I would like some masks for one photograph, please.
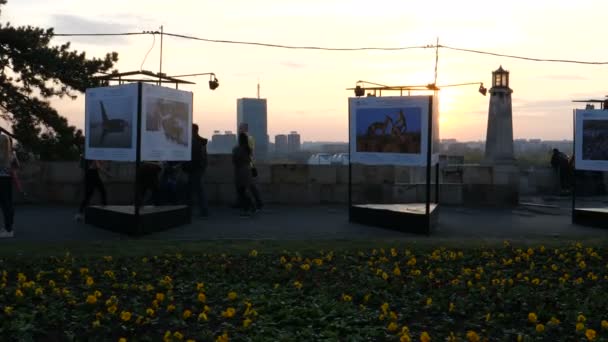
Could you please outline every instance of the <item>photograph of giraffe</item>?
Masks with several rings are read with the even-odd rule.
[[[356,152],[421,154],[421,126],[422,112],[420,107],[395,107],[393,108],[359,108],[356,113]]]

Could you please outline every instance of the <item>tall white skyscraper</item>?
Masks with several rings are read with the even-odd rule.
[[[251,98],[242,98],[237,100],[237,133],[239,127],[242,127],[242,124],[246,124],[249,134],[254,138],[255,144],[254,152],[256,159],[264,159],[267,157],[269,140],[267,126],[267,99]]]

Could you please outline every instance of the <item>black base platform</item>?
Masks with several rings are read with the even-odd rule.
[[[582,225],[608,229],[608,208],[575,208],[572,214],[572,219],[573,223]]]
[[[191,217],[190,208],[184,205],[172,206],[144,206],[140,208],[138,220],[135,215],[135,209],[133,205],[127,206],[91,206],[86,208],[85,213],[85,223],[120,233],[131,235],[140,235],[164,230],[178,226],[191,223]]]
[[[428,217],[426,214],[426,203],[409,203],[407,204],[366,204],[352,205],[350,209],[350,220],[357,223],[391,229],[409,233],[424,234],[429,234],[436,226],[438,221],[439,207],[437,204],[430,204],[430,212]]]

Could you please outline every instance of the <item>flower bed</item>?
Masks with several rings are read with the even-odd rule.
[[[89,258],[64,255],[60,257],[4,258],[0,260],[0,335],[3,340],[63,341],[68,340],[113,341],[220,341],[237,340],[267,341],[374,340],[403,341],[465,341],[502,340],[507,341],[608,340],[608,250],[575,244],[557,248],[534,247],[516,248],[505,242],[504,248],[451,249],[399,248],[320,252],[308,255],[288,251],[278,252],[251,251],[248,255],[200,254]]]

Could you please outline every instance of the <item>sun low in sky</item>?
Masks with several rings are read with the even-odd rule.
[[[55,33],[109,33],[157,30],[163,25],[165,32],[189,35],[204,38],[303,46],[334,47],[395,47],[418,46],[439,43],[446,46],[536,58],[608,62],[608,47],[601,42],[608,2],[589,0],[572,1],[548,0],[499,2],[475,1],[435,1],[431,2],[330,0],[286,1],[272,0],[248,1],[244,0],[222,1],[183,0],[172,2],[156,0],[107,0],[102,3],[77,0],[10,0],[3,10],[1,20],[16,25],[32,25],[55,28]],[[347,98],[355,94],[346,90],[362,80],[389,85],[422,85],[434,82],[435,52],[434,48],[391,51],[359,51],[353,52],[272,48],[248,45],[211,43],[164,36],[162,71],[169,75],[215,72],[220,80],[220,87],[213,92],[208,89],[206,78],[193,78],[197,85],[181,88],[194,91],[194,121],[200,124],[202,135],[210,136],[214,130],[236,130],[236,98],[256,97],[258,79],[261,84],[261,96],[268,99],[269,136],[297,130],[304,140],[346,141],[348,137]],[[572,100],[582,98],[601,98],[608,93],[605,87],[608,66],[528,61],[445,49],[439,49],[437,85],[482,81],[488,89],[491,84],[491,73],[501,65],[510,72],[513,103],[514,137],[519,138],[572,139]],[[477,93],[478,86],[462,86],[440,90],[441,137],[463,140],[485,140],[489,98]],[[118,51],[120,60],[116,67],[121,71],[159,70],[160,38],[150,35],[127,37],[83,37],[57,38],[52,42],[59,44],[69,40],[74,48],[86,52],[90,56],[101,56],[110,51]],[[84,120],[84,94],[76,100],[54,100],[52,104],[75,125],[82,127]]]

